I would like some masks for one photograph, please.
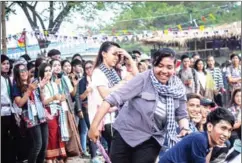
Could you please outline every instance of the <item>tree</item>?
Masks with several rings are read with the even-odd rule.
[[[79,12],[83,14],[83,18],[90,21],[95,19],[95,15],[97,14],[97,11],[103,11],[113,6],[114,3],[100,2],[74,2],[70,1],[64,2],[56,2],[52,1],[46,2],[40,2],[36,1],[34,2],[16,1],[8,4],[7,9],[8,13],[15,12],[14,6],[17,6],[21,8],[26,16],[31,27],[33,31],[37,31],[40,30],[44,31],[48,31],[48,34],[56,34],[60,28],[62,23],[65,21],[70,21],[69,17],[75,12]],[[48,3],[49,7],[40,12],[38,12],[36,8],[39,3]],[[43,45],[45,45],[46,46],[41,46],[41,44],[45,43],[45,40],[41,39],[39,39],[38,34],[38,32],[35,32],[35,36],[38,40],[38,42],[41,48],[44,47],[44,48],[48,47],[49,43]],[[43,16],[44,14],[48,14],[48,16]],[[46,20],[48,23],[48,25],[45,24]]]
[[[177,28],[177,25],[182,24],[182,27],[194,26],[194,23],[190,23],[190,18],[195,19],[198,25],[203,25],[207,26],[229,22],[237,21],[241,19],[241,9],[233,4],[237,2],[135,2],[131,7],[126,9],[120,14],[116,18],[113,24],[105,26],[106,30],[110,30],[114,29],[118,31],[126,30],[135,32],[141,30],[162,30],[170,28]],[[211,12],[216,18],[216,20],[212,20],[208,17]],[[206,21],[201,19],[202,16],[207,17]]]

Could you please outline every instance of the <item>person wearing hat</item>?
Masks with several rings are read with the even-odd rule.
[[[60,51],[56,49],[53,49],[49,51],[47,55],[48,55],[48,56],[52,61],[52,59],[56,59],[61,61],[61,52]]]
[[[1,162],[6,163],[15,163],[16,161],[16,143],[15,138],[17,129],[16,122],[13,111],[12,106],[13,99],[12,92],[13,88],[12,87],[12,83],[9,77],[10,77],[11,72],[10,65],[10,60],[6,55],[2,54],[1,57],[1,150]]]

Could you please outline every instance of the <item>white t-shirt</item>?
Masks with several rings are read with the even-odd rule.
[[[202,72],[197,72],[198,78],[203,88],[205,89],[206,83],[206,75]]]
[[[108,80],[104,73],[98,68],[95,68],[92,75],[92,81],[91,86],[93,90],[88,97],[88,111],[90,122],[91,124],[93,120],[98,108],[99,108],[103,101],[103,99],[100,94],[97,88],[99,86],[103,86],[107,88],[110,88],[110,85]],[[115,119],[115,113],[113,112],[111,113],[107,113],[104,118],[104,124],[106,124],[113,123]]]
[[[11,102],[8,92],[7,83],[10,84],[7,79],[5,79],[2,75],[1,78],[1,103],[4,104],[11,104]],[[10,116],[11,114],[11,107],[3,106],[5,107],[1,107],[1,116]]]

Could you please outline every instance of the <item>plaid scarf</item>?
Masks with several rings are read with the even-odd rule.
[[[111,87],[112,87],[117,84],[118,84],[121,79],[120,78],[114,68],[109,69],[102,63],[101,65],[100,63],[99,69],[104,73],[108,80],[111,85]]]
[[[178,99],[184,96],[186,91],[186,90],[183,84],[179,78],[177,76],[173,76],[169,79],[168,84],[169,85],[163,85],[159,82],[155,76],[153,71],[151,71],[151,75],[150,76],[154,87],[158,93],[160,95],[165,96],[167,101],[166,105],[167,119],[167,128],[168,134],[167,132],[168,143],[168,147],[170,148],[176,144],[179,140],[177,137],[176,127],[177,125],[175,120],[175,116],[174,99]]]

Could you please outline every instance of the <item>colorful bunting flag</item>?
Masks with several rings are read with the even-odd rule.
[[[215,20],[216,19],[212,13],[210,13],[209,16],[212,20]]]
[[[18,47],[22,48],[25,47],[25,39],[26,35],[25,31],[23,31],[19,39],[18,40],[18,45],[17,43]]]
[[[180,24],[178,25],[177,26],[180,31],[182,31],[182,27]]]
[[[202,16],[202,21],[205,22],[206,22],[206,20],[205,16]]]
[[[200,27],[199,25],[199,29],[202,31],[206,28],[204,27],[206,26],[202,25]]]
[[[167,35],[169,31],[168,30],[164,30],[164,34]]]

